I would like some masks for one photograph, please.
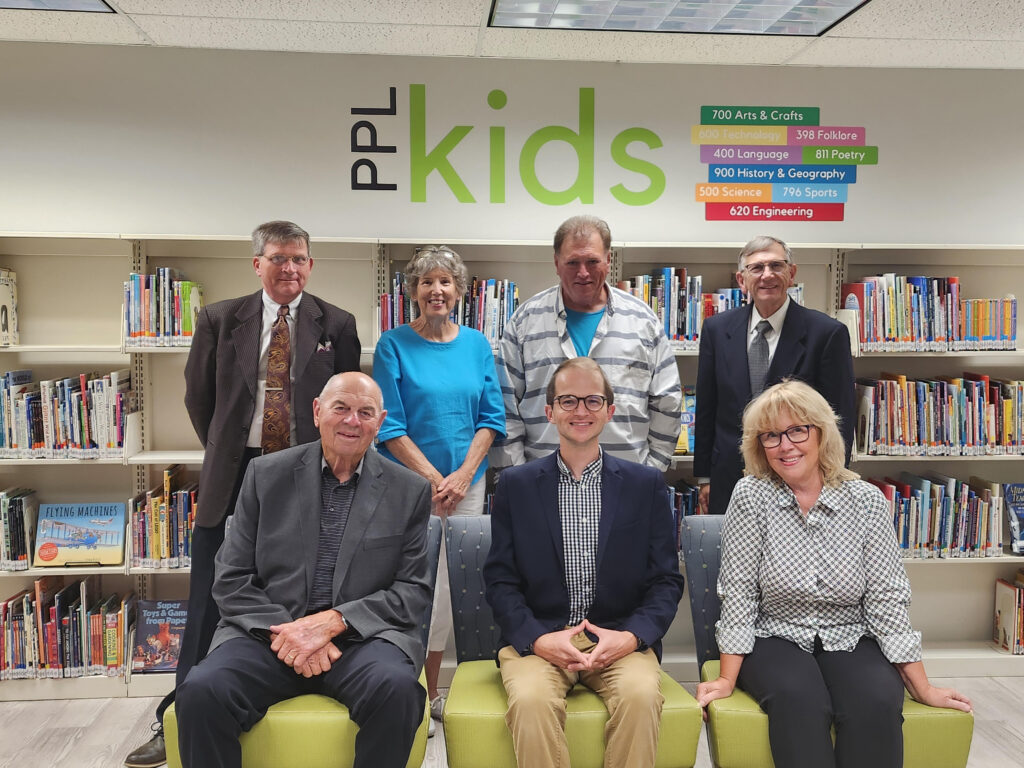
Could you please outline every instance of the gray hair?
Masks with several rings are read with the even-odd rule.
[[[554,251],[557,256],[565,240],[587,239],[595,232],[600,235],[606,253],[611,251],[611,235],[609,226],[605,221],[597,217],[589,215],[578,215],[568,219],[561,224],[554,235]]]
[[[412,259],[408,262],[405,272],[405,286],[410,295],[414,295],[419,280],[434,270],[439,269],[450,274],[454,280],[458,295],[462,296],[466,293],[468,280],[468,271],[461,258],[456,252],[444,245],[436,246],[431,245],[417,248]]]
[[[281,220],[276,220],[259,225],[252,233],[252,246],[254,256],[259,257],[264,254],[267,243],[283,244],[302,239],[309,254],[310,250],[310,234],[293,222]]]
[[[781,246],[785,255],[785,260],[789,263],[794,263],[792,253],[790,247],[783,241],[777,238],[766,235],[761,235],[754,238],[747,243],[740,252],[738,259],[738,269],[743,271],[745,259],[754,254],[768,249],[775,245]]]

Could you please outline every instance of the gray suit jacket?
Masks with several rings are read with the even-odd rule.
[[[322,447],[317,441],[254,459],[247,469],[237,501],[232,522],[216,560],[216,577],[212,592],[222,615],[210,649],[234,637],[260,635],[271,626],[304,616],[314,577],[319,531]],[[431,596],[427,573],[426,546],[431,493],[428,481],[370,449],[366,455],[339,552],[334,577],[335,608],[342,613],[356,640],[382,637],[401,649],[419,669],[424,659],[419,624]]]

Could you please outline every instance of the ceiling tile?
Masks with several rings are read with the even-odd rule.
[[[113,14],[20,10],[0,10],[0,39],[39,42],[64,42],[141,45],[147,42],[127,17]]]
[[[808,45],[808,38],[774,37],[769,38],[728,35],[683,35],[667,33],[636,33],[605,31],[524,30],[516,29],[486,29],[481,32],[480,56],[557,60],[722,64],[781,64]]]
[[[363,24],[245,19],[213,19],[203,18],[135,15],[132,19],[157,45],[200,48],[413,55],[432,55],[442,51],[449,56],[470,56],[474,55],[478,29],[466,27],[423,27],[408,25]]]
[[[460,26],[478,27],[485,23],[490,9],[490,0],[447,0],[443,2],[424,2],[420,0],[352,0],[344,2],[325,2],[321,0],[116,0],[117,7],[125,13],[137,14],[192,17],[343,22],[349,23]]]
[[[932,68],[1024,69],[1024,44],[1004,41],[943,41],[941,45],[929,40],[889,39],[884,40],[862,39],[822,38],[792,58],[787,64],[813,66]]]
[[[991,0],[957,0],[953,2],[935,2],[931,0],[873,0],[832,29],[826,36],[926,40],[1024,40],[1024,2],[1013,0],[998,2]]]

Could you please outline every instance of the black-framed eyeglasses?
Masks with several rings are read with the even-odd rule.
[[[770,431],[759,433],[757,437],[763,447],[768,448],[778,447],[781,443],[783,436],[787,437],[791,443],[796,444],[802,443],[808,440],[810,432],[814,425],[808,424],[794,425],[783,431],[779,432]]]
[[[596,395],[579,396],[566,394],[566,395],[555,396],[554,400],[562,410],[570,412],[576,410],[578,404],[582,402],[587,410],[593,412],[600,411],[608,399],[601,395]]]
[[[280,267],[290,261],[297,267],[302,267],[309,263],[310,259],[308,255],[289,256],[281,254],[275,254],[271,256],[262,256],[276,266]]]
[[[753,276],[759,276],[763,274],[766,269],[775,274],[783,274],[790,265],[789,261],[771,261],[769,262],[762,262],[748,265],[743,268],[744,271]]]

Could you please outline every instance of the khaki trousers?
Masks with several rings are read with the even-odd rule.
[[[534,655],[521,656],[509,645],[499,651],[500,672],[508,697],[506,722],[512,736],[518,768],[570,768],[567,740],[565,736],[566,695],[578,681],[602,697],[610,717],[605,727],[605,768],[654,768],[663,699],[660,689],[660,664],[651,649],[629,654],[603,670],[572,672],[562,669]],[[586,654],[596,645],[582,633],[573,638],[574,645]]]

